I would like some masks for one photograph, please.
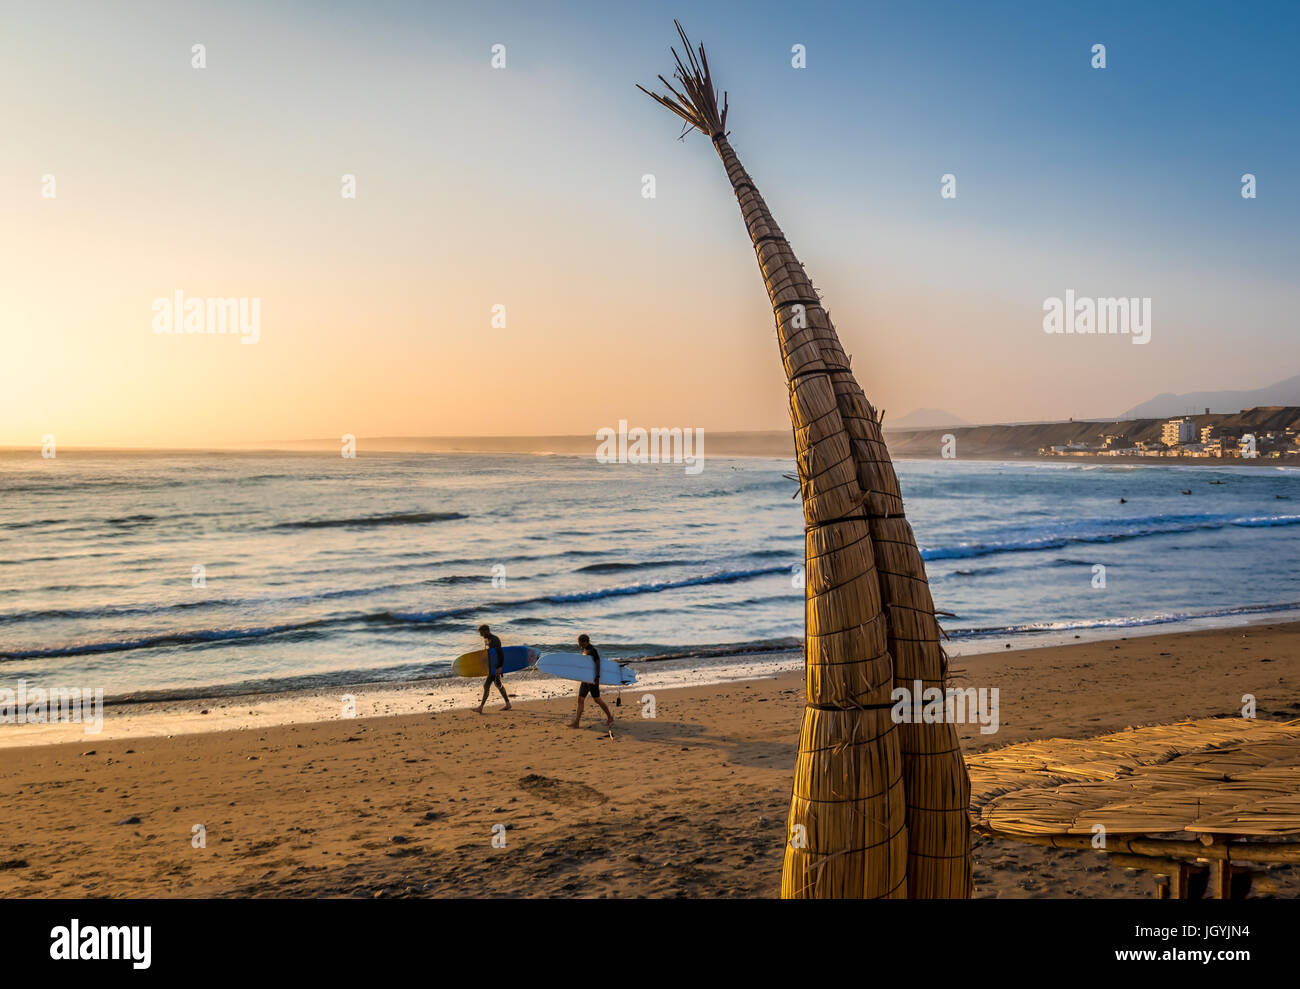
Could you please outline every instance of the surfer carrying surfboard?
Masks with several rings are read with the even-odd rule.
[[[501,679],[504,667],[505,659],[500,638],[491,632],[488,625],[484,624],[478,628],[478,634],[483,638],[488,655],[488,673],[484,682],[481,702],[477,709],[478,713],[482,714],[492,686],[494,682],[505,701],[504,711],[511,710],[511,704]]]
[[[578,728],[585,704],[585,698],[590,694],[595,702],[606,714],[606,726],[611,726],[614,722],[614,716],[605,702],[601,699],[599,686],[600,676],[600,659],[598,651],[592,646],[588,635],[580,634],[577,641],[582,648],[582,654],[591,657],[594,663],[594,673],[592,682],[581,682],[579,689],[576,714],[574,719],[568,726],[572,728]]]

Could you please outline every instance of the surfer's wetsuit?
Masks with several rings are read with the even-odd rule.
[[[595,682],[590,683],[586,682],[581,683],[579,690],[579,697],[584,698],[589,695],[595,698],[600,698],[599,680],[600,672],[600,657],[594,646],[588,645],[583,648],[583,654],[591,656],[595,664]]]
[[[508,704],[509,699],[502,683],[501,676],[504,664],[504,656],[500,638],[493,633],[487,637],[488,664],[489,668],[483,687],[482,703],[486,703],[491,687],[494,683]]]

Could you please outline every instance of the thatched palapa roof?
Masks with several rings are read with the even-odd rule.
[[[968,760],[973,792],[972,812],[980,829],[995,835],[1023,839],[1092,835],[1098,824],[1111,836],[1156,836],[1300,841],[1300,721],[1274,722],[1234,717],[1205,719],[1135,729],[1088,739],[1049,739],[1021,743],[971,756]]]

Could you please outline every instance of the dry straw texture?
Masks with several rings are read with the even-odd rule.
[[[996,835],[1025,839],[1092,835],[1095,824],[1103,826],[1107,835],[1233,838],[1259,842],[1300,839],[1300,722],[1268,722],[1242,718],[1222,718],[1146,727],[1090,739],[1050,739],[1019,744],[971,756],[969,766],[974,795],[971,807],[981,829]]]
[[[952,724],[894,725],[889,711],[894,685],[944,686],[947,671],[923,564],[904,511],[898,483],[881,434],[880,419],[858,385],[829,316],[808,277],[726,137],[727,95],[719,102],[702,45],[694,50],[678,25],[685,57],[675,51],[675,84],[660,76],[668,96],[643,90],[713,142],[727,172],[774,309],[780,353],[787,376],[806,531],[806,646],[807,702],[802,723],[781,890],[786,897],[965,897],[970,895],[969,783]]]

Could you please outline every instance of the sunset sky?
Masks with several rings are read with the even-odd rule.
[[[786,394],[768,299],[723,170],[710,146],[633,87],[669,71],[674,15],[707,47],[715,77],[729,92],[731,141],[821,290],[868,396],[894,419],[918,407],[941,407],[973,422],[1114,415],[1159,392],[1258,387],[1300,372],[1295,280],[1300,266],[1300,98],[1295,51],[1300,8],[1293,4],[1147,4],[789,3],[78,3],[10,1],[0,8],[0,445],[36,446],[49,433],[63,445],[206,446],[304,437],[585,433],[618,423],[730,430],[787,428]],[[1152,342],[1044,334],[1043,300],[1065,294],[1152,298]],[[185,295],[260,298],[261,339],[154,334],[152,301]],[[956,175],[957,199],[939,197],[943,174]],[[1258,199],[1240,195],[1245,172],[1257,175]],[[1095,43],[1106,44],[1106,69],[1089,67]],[[806,45],[807,68],[791,68],[792,45]],[[341,197],[342,175],[356,175],[357,199]],[[192,45],[206,45],[207,68],[192,68]],[[506,68],[491,68],[492,45],[506,45]],[[644,174],[655,175],[657,198],[642,198]],[[506,306],[506,327],[491,326],[493,305]]]

